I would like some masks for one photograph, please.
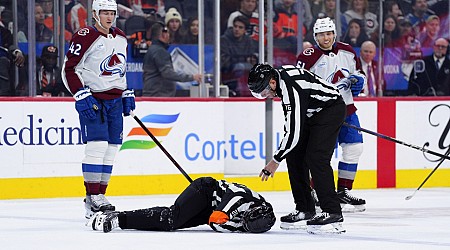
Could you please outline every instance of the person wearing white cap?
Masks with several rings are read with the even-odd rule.
[[[172,44],[177,44],[181,42],[182,38],[181,26],[182,24],[182,18],[179,12],[174,8],[170,8],[165,17],[165,24],[167,27],[169,31],[170,36],[169,43]]]

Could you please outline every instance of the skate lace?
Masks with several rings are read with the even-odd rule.
[[[355,201],[361,201],[362,199],[356,197],[350,194],[351,193],[347,190],[349,189],[345,189],[345,196],[349,199]]]
[[[98,194],[100,195],[93,195],[91,196],[91,200],[95,207],[99,207],[110,204],[110,203],[103,194]]]
[[[288,214],[287,217],[294,218],[295,218],[299,215],[300,211],[298,210],[294,210]]]
[[[324,218],[329,217],[329,213],[325,212],[321,212],[323,213],[319,213],[314,216],[311,220],[316,220]]]
[[[99,195],[102,202],[102,204],[107,205],[111,204],[110,203],[106,197],[102,194]]]

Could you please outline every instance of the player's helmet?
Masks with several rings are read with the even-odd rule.
[[[243,226],[246,231],[252,233],[262,233],[267,231],[271,229],[271,227],[275,224],[276,218],[273,212],[271,204],[267,202],[263,202],[261,205],[253,207],[246,211],[243,215]]]
[[[251,69],[249,73],[248,82],[248,87],[251,92],[253,96],[259,99],[265,99],[265,97],[260,94],[264,91],[269,89],[269,82],[275,74],[275,71],[272,66],[271,66],[267,64],[255,64]]]
[[[318,42],[316,36],[319,33],[331,31],[334,32],[335,36],[333,41],[333,45],[335,43],[336,39],[336,27],[333,21],[328,17],[324,18],[317,19],[313,27],[313,31],[314,39],[318,45]]]
[[[93,16],[97,23],[101,25],[99,17],[100,10],[104,10],[115,11],[116,15],[116,19],[118,14],[117,9],[117,4],[115,0],[93,0],[92,5],[92,11],[96,14]]]

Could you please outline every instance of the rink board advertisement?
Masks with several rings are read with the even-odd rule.
[[[257,177],[265,162],[265,103],[251,99],[175,99],[154,100],[146,98],[137,101],[136,114],[186,172],[194,178],[207,175],[245,182],[257,190],[289,190],[285,162],[281,164],[275,178],[263,185]],[[84,154],[77,114],[71,98],[27,98],[17,99],[0,99],[0,163],[0,184],[10,190],[9,196],[4,195],[0,198],[77,196],[83,193],[80,163]],[[116,157],[110,191],[113,195],[159,193],[173,193],[185,187],[187,182],[174,165],[132,117],[124,117],[123,140]],[[394,133],[390,135],[410,143],[419,145],[444,154],[449,147],[447,136],[450,113],[450,100],[397,100],[394,107],[396,111],[383,115],[379,113],[385,103],[373,98],[357,101],[358,112],[362,127],[377,132],[380,124],[392,124]],[[393,150],[380,150],[380,138],[364,133],[364,151],[359,164],[355,188],[397,187],[416,187],[437,163],[438,158],[401,145],[394,145]],[[273,150],[279,144],[283,136],[284,118],[279,100],[273,103]],[[429,180],[432,186],[450,186],[449,181],[439,181],[448,175],[449,165],[445,162],[440,168],[441,173],[436,173],[436,180]],[[331,162],[336,171],[341,154],[341,149],[337,146]],[[78,187],[72,192],[54,192],[55,186]],[[387,177],[380,178],[386,169],[393,172]],[[27,188],[38,193],[41,188],[45,194],[33,194]]]

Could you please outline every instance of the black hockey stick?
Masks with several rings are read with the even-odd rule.
[[[443,162],[444,162],[445,158],[442,158],[439,162],[438,164],[430,173],[420,185],[414,192],[413,194],[406,197],[405,196],[405,200],[409,200],[414,196],[416,192],[420,190],[421,188],[431,176],[440,166]],[[446,153],[445,155],[448,156],[450,153],[450,148],[449,148]]]
[[[421,147],[411,144],[401,141],[395,138],[384,135],[373,131],[349,124],[344,122],[344,126],[358,130],[381,138],[387,140],[406,146],[412,148],[416,149],[420,151],[434,155],[444,159],[450,160],[450,158],[447,153],[446,155],[440,153],[429,150],[423,147]]]
[[[190,183],[194,182],[193,181],[190,177],[177,162],[171,155],[163,146],[158,140],[148,129],[136,115],[131,110],[130,114],[136,121],[145,131],[158,146],[172,162]]]

